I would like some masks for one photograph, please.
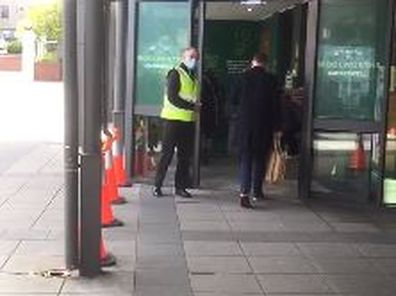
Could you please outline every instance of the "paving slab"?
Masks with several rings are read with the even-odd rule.
[[[189,290],[183,290],[179,288],[181,287],[175,286],[157,286],[151,285],[149,286],[141,287],[136,289],[133,293],[133,296],[160,296],[158,295],[165,296],[174,296],[178,295],[183,296],[193,296],[193,292]]]
[[[150,194],[150,188],[145,187],[139,197],[138,225],[136,243],[136,262],[134,295],[156,295],[160,290],[162,295],[172,295],[173,291],[177,291],[175,295],[192,295],[188,274],[187,265],[183,248],[179,222],[177,218],[175,200],[173,197],[166,197],[162,199],[155,199]],[[162,221],[165,223],[157,223]]]
[[[237,242],[205,241],[184,241],[184,249],[187,257],[202,256],[242,256],[243,254],[239,244]]]
[[[330,294],[336,292],[333,288],[332,290],[330,283],[321,275],[310,274],[290,275],[285,274],[279,275],[269,274],[267,275],[259,275],[259,279],[260,283],[263,287],[265,292],[269,294],[274,293],[283,294],[287,294],[296,293],[306,295],[313,294],[328,293]]]
[[[125,296],[128,295],[128,296],[132,295],[134,284],[134,277],[132,273],[114,272],[110,272],[102,275],[93,279],[77,278],[71,278],[66,281],[61,291],[61,295],[73,294],[99,295],[104,294]]]
[[[396,275],[396,258],[376,258],[374,259],[370,259],[370,261],[376,268],[377,269],[381,270],[384,273],[389,275],[393,277]]]
[[[294,232],[331,232],[332,230],[331,226],[324,222],[320,221],[314,222],[286,221],[282,221],[282,223],[283,231]]]
[[[250,257],[255,256],[300,256],[303,254],[298,247],[293,243],[263,243],[245,242],[241,242],[241,246],[245,254]]]
[[[4,241],[0,240],[0,256],[8,256],[13,252],[14,252],[20,242],[21,241],[15,240],[8,240]]]
[[[50,233],[50,229],[36,229],[22,228],[18,228],[12,229],[8,228],[6,229],[0,229],[0,240],[44,240],[48,237]]]
[[[16,249],[14,254],[17,256],[30,256],[33,254],[36,256],[58,256],[60,257],[65,255],[64,247],[65,248],[63,241],[35,240],[22,240]]]
[[[373,257],[396,258],[396,244],[372,244],[367,243],[363,244],[357,244],[356,246],[357,248],[363,256],[368,257]]]
[[[183,245],[179,243],[177,244],[148,244],[142,245],[144,244],[138,244],[138,251],[137,258],[140,259],[156,257],[184,257],[184,251],[182,246]]]
[[[254,272],[258,274],[264,273],[279,274],[313,274],[318,273],[318,270],[312,262],[304,258],[296,257],[249,257],[248,260]]]
[[[140,290],[146,287],[155,286],[164,286],[165,291],[167,286],[174,287],[179,287],[181,291],[186,291],[190,289],[188,279],[187,270],[176,266],[176,267],[165,269],[167,270],[147,269],[145,270],[137,269],[135,273],[136,283],[136,289]]]
[[[9,274],[0,273],[0,293],[5,294],[13,294],[24,293],[32,295],[36,294],[45,293],[52,295],[58,294],[63,284],[64,280],[62,279],[51,278],[51,279],[44,278],[37,276],[25,276]]]
[[[249,265],[245,257],[215,257],[187,257],[187,263],[190,273],[216,273],[239,274],[246,274],[254,272]]]
[[[39,256],[30,254],[28,255],[12,255],[5,265],[3,266],[2,271],[19,273],[20,272],[37,272],[44,271],[52,269],[63,269],[65,265],[64,260],[64,256],[59,256],[43,255]]]
[[[259,294],[253,293],[255,294],[249,293],[231,293],[227,293],[209,292],[198,292],[194,293],[194,296],[239,296],[244,295],[257,296],[261,296],[265,294]]]
[[[332,223],[331,225],[339,232],[367,232],[376,233],[381,231],[377,226],[370,223]]]
[[[384,276],[378,275],[327,275],[326,279],[331,285],[334,290],[340,293],[345,294],[352,294],[365,296],[374,295],[388,296],[395,295],[396,287],[395,283],[388,278]]]
[[[189,220],[191,221],[183,221],[181,225],[181,230],[184,231],[231,231],[230,225],[227,222],[223,221],[193,221]]]
[[[192,288],[194,292],[203,292],[222,293],[229,294],[227,293],[248,294],[246,293],[255,294],[260,294],[262,291],[260,286],[255,275],[241,275],[219,274],[215,274],[213,275],[190,275]]]
[[[300,249],[302,253],[309,257],[319,257],[323,258],[330,257],[348,257],[346,258],[355,257],[361,257],[361,254],[357,248],[355,244],[339,243],[313,242],[315,243],[297,243],[298,248]]]
[[[375,263],[368,259],[351,257],[352,258],[317,258],[312,260],[312,262],[319,271],[320,273],[329,274],[353,274],[357,275],[364,274],[372,274],[376,275],[381,274],[381,270],[375,265]]]

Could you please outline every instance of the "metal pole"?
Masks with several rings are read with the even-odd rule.
[[[64,0],[64,17],[63,21],[64,27],[63,73],[64,81],[64,93],[65,117],[64,140],[65,198],[65,264],[67,269],[73,269],[78,267],[79,256],[78,255],[78,91],[77,68],[77,0]]]
[[[114,125],[118,128],[121,136],[119,141],[116,142],[116,155],[124,155],[124,131],[125,109],[125,95],[126,73],[126,43],[127,31],[128,3],[124,0],[114,2],[115,8],[115,51],[114,76],[114,98],[113,121]],[[131,182],[127,182],[122,186],[131,186]]]
[[[201,148],[200,150],[201,140],[201,118],[199,114],[197,114],[195,125],[194,151],[193,162],[193,187],[197,188],[200,184],[200,156]],[[198,78],[202,83],[203,71],[203,53],[204,33],[206,6],[205,1],[203,1],[198,3],[199,14],[199,18],[198,25],[199,23],[197,46],[200,52],[201,57],[198,70]],[[191,13],[194,14],[194,7]]]
[[[126,81],[128,81],[125,86],[125,128],[124,132],[126,156],[126,167],[127,179],[130,181],[133,175],[135,144],[134,127],[134,106],[135,88],[136,66],[137,39],[138,17],[138,5],[137,0],[128,0],[127,10],[128,16],[126,20],[127,22],[127,46],[128,50],[126,53],[126,64],[127,66],[125,70],[126,76]]]
[[[113,102],[114,100],[114,74],[113,72],[115,60],[115,15],[114,6],[113,2],[107,1],[105,3],[105,45],[104,60],[106,61],[104,74],[105,78],[104,82],[105,96],[103,100],[104,107],[102,111],[103,113],[103,127],[107,133],[108,121],[112,116],[111,112],[114,106]]]
[[[316,68],[318,39],[318,34],[320,6],[320,0],[313,0],[306,5],[308,5],[307,34],[305,57],[305,77],[304,81],[305,85],[304,91],[305,99],[304,104],[302,136],[301,151],[302,153],[299,166],[298,189],[299,199],[307,199],[310,195],[312,176],[311,170],[313,163],[312,140],[313,142],[313,107],[315,95]]]
[[[103,74],[105,61],[103,60],[104,40],[104,9],[103,0],[80,0],[78,8],[80,12],[78,16],[79,26],[79,48],[81,55],[79,64],[82,68],[79,79],[82,87],[81,97],[82,103],[81,118],[82,122],[81,149],[81,209],[80,213],[81,229],[81,245],[80,243],[81,256],[80,275],[89,277],[97,275],[101,273],[100,262],[101,220],[101,202],[100,198],[101,188],[101,145],[100,141],[102,101],[103,94]]]

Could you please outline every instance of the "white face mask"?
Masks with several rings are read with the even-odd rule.
[[[192,58],[193,59],[186,59],[184,62],[184,63],[187,67],[187,68],[191,70],[195,69],[197,63],[196,59]]]

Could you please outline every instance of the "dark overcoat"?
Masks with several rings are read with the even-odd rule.
[[[279,90],[276,77],[268,72],[262,67],[254,67],[244,72],[241,78],[239,96],[240,94],[239,121],[239,141],[238,145],[241,150],[250,149],[253,154],[264,153],[271,147],[273,133],[278,130],[281,117],[280,112]]]

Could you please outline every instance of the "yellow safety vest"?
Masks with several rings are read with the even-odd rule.
[[[185,70],[180,67],[177,67],[176,70],[178,72],[180,80],[180,89],[178,94],[180,98],[189,102],[194,103],[197,101],[199,92],[199,84],[197,79],[192,79]],[[173,105],[168,99],[167,90],[165,90],[164,99],[164,103],[163,108],[161,114],[161,118],[169,120],[174,120],[186,122],[191,122],[195,121],[195,116],[194,111],[179,108]]]

